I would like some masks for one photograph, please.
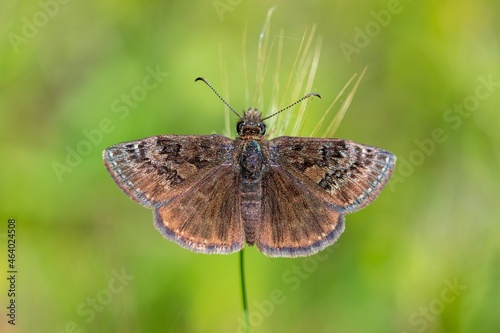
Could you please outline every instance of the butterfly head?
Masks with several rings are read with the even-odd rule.
[[[260,137],[264,135],[266,131],[266,125],[263,123],[260,112],[257,109],[249,108],[244,114],[243,118],[237,123],[237,132],[240,137]]]

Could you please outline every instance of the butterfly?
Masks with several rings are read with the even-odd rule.
[[[265,120],[309,97],[320,95],[311,93],[284,109],[263,119],[257,109],[249,108],[242,117],[225,101],[204,78],[196,78],[205,82],[240,119],[236,125],[238,136],[235,140],[219,135],[160,135],[114,145],[103,151],[104,164],[117,185],[131,198],[143,206],[154,210],[154,225],[164,237],[194,252],[209,254],[227,254],[239,251],[247,244],[256,246],[265,255],[271,257],[297,257],[315,254],[335,242],[344,230],[345,215],[357,211],[371,203],[376,198],[391,176],[397,157],[385,150],[340,138],[278,137],[267,141]]]

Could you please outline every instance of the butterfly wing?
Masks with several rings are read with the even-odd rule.
[[[260,251],[271,257],[295,257],[311,255],[320,251],[336,241],[344,229],[344,217],[339,211],[329,208],[325,200],[319,197],[316,189],[301,181],[279,166],[270,166],[262,179],[262,219],[256,230],[256,244]]]
[[[270,151],[275,163],[289,172],[296,178],[326,192],[329,196],[327,200],[331,206],[344,213],[350,213],[358,210],[366,206],[376,198],[389,179],[394,169],[396,158],[392,153],[379,148],[365,145],[343,139],[303,138],[297,137],[279,137],[270,141]]]
[[[184,194],[172,199],[169,203],[158,207],[155,211],[155,227],[167,238],[192,251],[209,254],[214,253],[231,253],[241,250],[245,244],[243,224],[241,217],[240,184],[240,179],[239,175],[232,166],[223,166],[203,178],[200,183],[186,191]]]
[[[231,159],[233,148],[233,140],[225,137],[216,135],[206,136],[186,136],[166,135],[151,137],[135,141],[121,143],[110,147],[104,150],[103,155],[104,163],[117,185],[130,197],[145,207],[152,208],[160,204],[164,204],[194,186],[206,175],[212,173],[223,164],[231,163]]]
[[[384,150],[341,139],[320,139],[293,137],[279,137],[269,141],[268,168],[262,179],[263,196],[262,213],[262,222],[257,231],[256,243],[260,250],[268,256],[283,257],[304,256],[314,254],[335,242],[344,229],[344,214],[356,211],[373,201],[389,179],[396,159],[394,155]]]
[[[244,234],[238,202],[240,196],[235,192],[239,187],[239,178],[234,169],[232,159],[234,147],[234,141],[228,138],[216,135],[204,136],[183,136],[167,135],[151,137],[141,140],[122,143],[107,148],[103,153],[104,162],[109,172],[119,187],[130,197],[145,207],[154,208],[155,226],[165,237],[176,242],[182,246],[196,252],[209,253],[231,253],[244,247]]]

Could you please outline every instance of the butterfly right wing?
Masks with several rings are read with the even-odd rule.
[[[302,182],[281,167],[270,165],[268,170],[264,174],[262,178],[263,193],[262,198],[262,219],[256,231],[256,244],[260,251],[270,257],[298,257],[312,255],[322,250],[335,242],[344,230],[344,215],[337,210],[331,208],[325,199],[321,197],[316,189]]]
[[[380,148],[365,145],[344,139],[311,138],[295,137],[279,137],[270,141],[270,149],[273,161],[282,168],[294,176],[297,180],[317,189],[318,194],[325,198],[328,203],[343,213],[352,213],[370,204],[378,195],[390,178],[395,166],[396,158],[393,154]]]
[[[311,255],[334,243],[344,229],[344,215],[363,208],[375,199],[390,177],[396,160],[395,156],[384,150],[342,139],[325,139],[293,137],[279,137],[269,141],[267,150],[268,157],[268,167],[262,177],[262,220],[256,231],[256,244],[262,252],[271,257],[293,257]]]

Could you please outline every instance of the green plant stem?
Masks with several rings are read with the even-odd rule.
[[[245,330],[246,333],[250,333],[250,325],[248,307],[246,291],[245,277],[244,270],[244,250],[243,248],[240,252],[240,271],[241,291],[242,295],[243,313],[243,318]]]

